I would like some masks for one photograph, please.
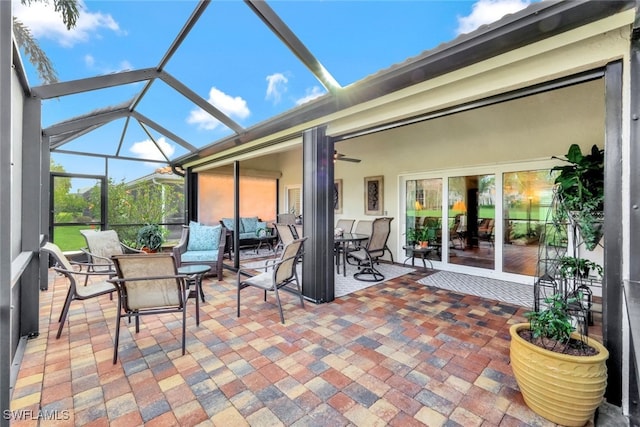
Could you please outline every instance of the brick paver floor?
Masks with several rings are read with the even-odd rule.
[[[54,338],[67,284],[63,277],[51,275],[50,290],[41,292],[40,335],[28,341],[12,400],[13,425],[98,426],[243,426],[467,426],[552,426],[529,410],[524,403],[509,366],[509,325],[523,321],[523,307],[420,285],[416,282],[431,272],[420,269],[412,273],[323,304],[306,303],[303,310],[295,296],[286,293],[282,295],[286,324],[281,325],[272,294],[264,301],[260,290],[243,289],[241,318],[236,318],[235,275],[225,270],[225,280],[206,279],[204,283],[206,302],[201,305],[201,326],[195,325],[195,305],[191,299],[187,325],[187,355],[180,354],[180,315],[168,314],[143,317],[139,334],[123,319],[118,363],[112,364],[115,309],[116,301],[104,296],[83,302],[73,301],[61,339]]]

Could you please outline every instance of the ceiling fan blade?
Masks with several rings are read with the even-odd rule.
[[[358,159],[345,157],[345,155],[336,151],[334,151],[334,160],[347,161],[357,163],[358,163],[362,160]]]

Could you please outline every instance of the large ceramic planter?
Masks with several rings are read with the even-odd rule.
[[[511,365],[517,382],[526,404],[535,412],[548,420],[560,425],[577,427],[585,425],[602,402],[607,382],[607,371],[606,364],[609,354],[606,348],[596,341],[586,338],[586,343],[598,350],[598,354],[593,356],[577,356],[555,353],[532,344],[519,336],[518,331],[529,328],[529,323],[514,324],[510,329],[511,340],[510,349]],[[580,335],[574,333],[573,338],[580,339]]]

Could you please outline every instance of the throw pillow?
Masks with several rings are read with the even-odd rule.
[[[222,218],[222,220],[221,220],[225,227],[226,228],[231,231],[235,230],[234,229],[233,227],[234,225],[234,220],[231,218]]]
[[[217,249],[219,240],[220,240],[221,226],[206,226],[195,223],[196,224],[190,224],[189,237],[187,248],[188,251],[193,251],[212,250]]]
[[[255,233],[258,227],[258,217],[242,217],[241,220],[243,231],[241,232],[248,233]]]
[[[256,228],[256,232],[258,237],[262,237],[266,236],[268,231],[266,222],[257,222]]]

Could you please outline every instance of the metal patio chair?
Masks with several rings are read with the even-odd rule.
[[[390,225],[393,218],[387,217],[381,217],[374,220],[372,224],[372,231],[369,239],[366,245],[361,247],[356,250],[348,252],[349,259],[354,259],[357,263],[359,271],[353,274],[357,280],[370,281],[374,282],[384,280],[384,275],[375,268],[374,264],[379,262],[379,258],[383,256],[387,249],[387,241],[390,234]]]
[[[94,265],[87,263],[79,263],[71,262],[63,253],[57,245],[47,242],[40,249],[41,252],[49,254],[55,263],[54,270],[68,278],[69,282],[69,286],[65,300],[59,319],[59,327],[57,332],[56,339],[60,338],[69,309],[71,302],[75,300],[85,300],[114,292],[116,289],[114,285],[106,280],[110,275],[109,271],[102,272],[90,271]],[[78,286],[77,277],[85,276],[85,286]],[[87,282],[88,277],[98,277],[102,280],[95,282]],[[74,265],[87,268],[87,271],[79,271],[74,268]]]
[[[187,292],[186,283],[187,275],[178,275],[175,257],[170,253],[156,253],[154,254],[131,254],[115,255],[113,259],[117,274],[117,278],[109,279],[116,287],[118,291],[118,304],[116,316],[116,329],[115,333],[113,363],[117,362],[121,317],[135,317],[135,331],[139,332],[139,316],[166,313],[182,313],[182,354],[185,355],[186,317],[186,308]]]
[[[306,238],[296,239],[285,245],[281,255],[279,258],[267,261],[265,272],[254,276],[249,276],[248,270],[254,270],[249,268],[239,269],[237,273],[237,316],[240,317],[240,294],[242,289],[249,287],[256,287],[264,291],[264,300],[266,301],[267,291],[273,291],[276,299],[279,311],[281,322],[285,324],[279,293],[279,289],[284,289],[299,296],[301,305],[304,309],[304,303],[301,286],[298,278],[296,266],[303,255],[303,244]],[[291,285],[296,285],[294,289]]]

